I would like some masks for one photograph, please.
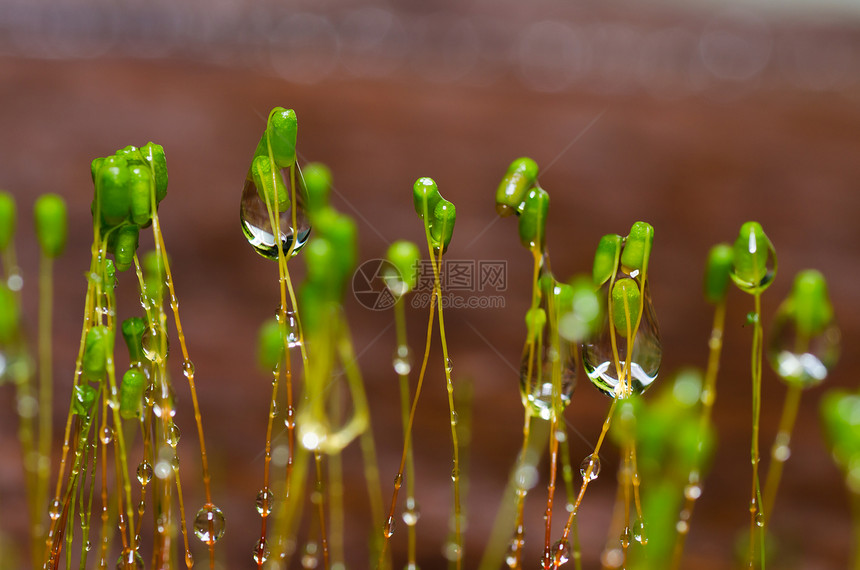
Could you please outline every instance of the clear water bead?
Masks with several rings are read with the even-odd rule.
[[[260,564],[265,563],[270,555],[270,551],[266,540],[261,538],[255,545],[252,552],[252,556],[255,563]]]
[[[167,431],[165,438],[166,442],[172,447],[176,447],[179,441],[181,433],[179,427],[172,423]]]
[[[261,515],[267,515],[271,512],[274,505],[274,494],[269,489],[265,488],[260,490],[256,498],[256,506],[257,512]]]
[[[552,551],[554,558],[554,564],[559,565],[566,563],[570,558],[570,545],[568,541],[564,540],[559,540],[552,546]]]
[[[49,516],[51,520],[55,521],[59,519],[62,513],[63,505],[60,501],[55,499],[51,503],[49,509]]]
[[[815,335],[809,336],[799,334],[790,304],[783,304],[778,311],[771,328],[767,350],[767,357],[773,369],[786,383],[799,385],[804,388],[816,385],[823,381],[838,360],[840,349],[840,332],[835,323],[831,322]]]
[[[598,334],[590,341],[582,345],[582,358],[585,371],[592,383],[603,393],[613,398],[621,399],[644,392],[657,377],[662,359],[662,347],[659,335],[659,330],[647,285],[642,296],[642,310],[638,328],[632,342],[621,334],[610,321],[608,313]],[[634,279],[620,272],[616,284],[621,278]]]
[[[112,428],[108,426],[104,426],[100,431],[100,440],[105,446],[113,441],[114,432]]]
[[[117,561],[116,566],[116,570],[143,570],[144,566],[144,562],[142,556],[134,549],[127,548],[122,552]]]
[[[145,485],[149,483],[153,476],[153,468],[148,462],[144,461],[139,464],[137,468],[137,478],[141,485]]]
[[[580,466],[580,472],[584,481],[591,481],[595,479],[599,476],[601,466],[599,456],[590,453],[582,462]]]
[[[144,357],[156,364],[163,362],[167,358],[169,351],[169,339],[166,331],[160,327],[147,326],[144,330],[141,339],[141,346]]]
[[[198,511],[194,521],[194,532],[198,539],[209,545],[216,543],[223,535],[225,530],[225,519],[221,510],[213,504],[207,504]]]
[[[278,259],[278,245],[274,237],[275,231],[272,226],[265,201],[261,196],[249,172],[243,188],[240,206],[240,221],[242,230],[251,246],[262,256],[271,259]],[[305,210],[307,202],[307,196],[301,174],[296,164],[295,211],[296,228],[292,227],[294,213],[291,206],[278,213],[279,241],[285,255],[294,256],[299,252],[308,239],[311,229]],[[289,169],[285,169],[279,172],[290,194],[290,182]],[[292,252],[288,251],[293,246]]]

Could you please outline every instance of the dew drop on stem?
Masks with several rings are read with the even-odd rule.
[[[211,545],[218,541],[223,535],[225,530],[225,519],[221,510],[216,506],[212,504],[207,504],[198,511],[194,521],[194,532],[198,539],[208,545]]]
[[[137,468],[137,478],[141,485],[145,485],[149,483],[153,476],[153,468],[148,462],[144,461],[139,464]]]
[[[589,454],[582,462],[580,466],[580,472],[583,480],[591,481],[597,478],[599,475],[601,465],[599,457],[593,454]]]
[[[274,236],[275,232],[270,221],[269,212],[249,172],[242,193],[240,207],[240,219],[242,230],[251,246],[262,256],[271,259],[278,259],[278,247]],[[296,228],[292,228],[293,213],[290,206],[278,212],[279,240],[286,256],[295,238],[292,255],[296,255],[306,242],[310,233],[310,224],[306,215],[307,194],[301,179],[301,172],[296,168]],[[280,173],[289,191],[290,178],[288,169],[283,169]]]
[[[274,496],[270,489],[264,488],[257,494],[256,503],[256,509],[259,514],[264,516],[269,514],[273,508],[274,500]]]
[[[267,561],[270,554],[270,551],[266,540],[261,538],[257,542],[254,547],[252,553],[252,557],[255,563],[259,564],[263,564]]]

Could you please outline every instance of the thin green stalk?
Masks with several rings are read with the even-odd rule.
[[[761,297],[760,292],[755,292],[754,297],[755,311],[752,348],[752,425],[751,462],[753,468],[750,505],[749,568],[754,568],[756,547],[758,542],[761,570],[765,568],[764,536],[765,532],[765,521],[762,514],[761,491],[759,476],[760,453],[759,444],[759,429],[761,409],[762,342],[761,309]]]
[[[788,387],[777,434],[771,452],[771,462],[768,469],[764,490],[763,512],[765,525],[769,522],[775,502],[777,492],[780,482],[784,464],[790,453],[790,441],[799,408],[802,389],[801,385],[791,382]]]
[[[43,254],[40,258],[39,285],[39,331],[38,335],[39,373],[39,405],[38,452],[37,477],[35,503],[40,510],[47,504],[51,457],[52,423],[52,387],[53,383],[52,364],[52,342],[53,276],[53,259]]]
[[[412,508],[411,518],[407,520],[408,549],[407,554],[407,563],[410,568],[416,567],[417,541],[417,518],[415,498],[415,469],[411,435],[409,431],[410,401],[409,373],[398,373],[399,379],[402,429],[404,434],[404,446],[406,450],[406,501],[407,509]],[[396,341],[399,352],[403,346],[408,350],[408,343],[406,327],[405,305],[402,297],[398,297],[394,306]]]

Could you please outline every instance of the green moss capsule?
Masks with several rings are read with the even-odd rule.
[[[594,284],[599,287],[610,279],[615,273],[617,269],[622,241],[621,235],[613,234],[609,234],[602,237],[596,249],[592,273]]]
[[[524,203],[518,226],[521,243],[531,250],[543,251],[545,246],[545,231],[549,202],[549,194],[541,188],[534,188],[529,191]]]
[[[536,340],[538,336],[544,329],[546,322],[546,314],[545,310],[537,306],[536,308],[528,310],[526,314],[527,340],[532,341]]]
[[[103,278],[106,290],[111,291],[115,289],[117,281],[116,276],[116,269],[115,264],[113,260],[109,258],[105,260],[105,264]]]
[[[56,258],[63,252],[67,239],[67,213],[66,204],[63,198],[55,194],[44,194],[38,198],[34,206],[34,219],[36,233],[43,255],[50,258]]]
[[[291,204],[290,195],[280,172],[272,169],[272,165],[268,156],[259,156],[254,159],[251,168],[251,173],[253,180],[261,199],[271,207],[274,212],[276,200],[279,213],[285,212],[290,208]]]
[[[16,207],[14,199],[10,193],[5,191],[0,191],[0,252],[5,251],[12,241],[15,232],[16,222]]]
[[[130,207],[131,219],[133,223],[141,227],[146,227],[151,221],[151,211],[153,182],[148,167],[144,166],[134,166],[129,169],[130,186],[129,184],[130,199]]]
[[[87,332],[85,342],[85,347],[82,362],[82,368],[84,376],[93,381],[103,381],[106,375],[108,357],[112,354],[112,337],[110,329],[106,326],[102,325],[91,327]]]
[[[773,281],[776,271],[776,255],[772,244],[758,222],[751,221],[743,224],[734,245],[734,264],[731,276],[736,285],[744,291],[750,293],[759,293],[768,287]]]
[[[140,153],[149,165],[155,183],[156,199],[156,205],[166,196],[168,184],[168,175],[166,161],[166,157],[162,146],[152,142],[148,142],[147,144],[140,148]]]
[[[791,294],[791,301],[794,307],[794,315],[799,333],[808,337],[819,334],[833,319],[833,308],[830,301],[825,278],[818,270],[806,270],[801,272],[796,276]]]
[[[129,179],[129,170],[125,158],[115,156],[105,157],[99,168],[96,180],[96,187],[98,203],[102,219],[109,227],[115,226],[128,219],[131,199],[128,189]]]
[[[422,177],[417,180],[413,187],[413,202],[416,213],[424,220],[425,214],[432,219],[437,204],[442,198],[435,181],[431,178],[427,177]]]
[[[297,123],[297,118],[294,110],[276,106],[269,114],[265,136],[277,168],[289,168],[296,162]]]
[[[447,250],[453,235],[454,227],[456,219],[456,209],[453,203],[443,198],[435,206],[433,220],[430,226],[430,231],[432,240],[432,244],[435,250],[441,249],[443,253]]]
[[[572,342],[581,342],[586,340],[596,333],[603,319],[603,305],[600,294],[595,290],[592,280],[585,276],[573,278],[568,286],[570,291],[570,302],[560,300],[559,312],[560,316],[558,325],[559,333],[562,337]]]
[[[727,292],[734,259],[734,250],[730,245],[723,243],[713,246],[709,252],[706,268],[704,282],[704,295],[706,300],[713,304],[718,303],[725,299]]]
[[[73,391],[72,409],[74,414],[84,417],[88,417],[92,410],[98,394],[97,390],[88,384],[81,384],[74,386]]]
[[[140,317],[131,317],[126,319],[122,322],[121,331],[129,353],[129,361],[134,363],[143,361],[142,344],[142,338],[146,327],[146,323],[144,319]]]
[[[114,251],[116,271],[124,271],[130,267],[133,263],[139,242],[139,227],[135,225],[132,224],[121,227],[118,231]]]
[[[351,274],[356,264],[358,256],[357,245],[357,228],[354,221],[350,217],[340,213],[332,208],[326,208],[315,217],[316,227],[320,236],[328,240],[334,250],[332,259],[331,278],[339,283],[342,289]]]
[[[626,278],[618,280],[614,284],[611,293],[612,313],[613,323],[617,331],[621,336],[626,338],[629,331],[635,331],[639,319],[641,294],[638,286],[633,279]]]
[[[308,200],[306,210],[311,217],[328,206],[329,202],[329,196],[332,184],[332,174],[328,167],[321,163],[317,162],[307,164],[302,170],[302,174],[304,181]]]
[[[147,386],[147,379],[144,373],[139,369],[133,368],[126,371],[122,378],[120,386],[120,414],[123,419],[131,419],[140,417],[143,410],[143,399],[145,390]]]
[[[496,210],[499,215],[504,217],[515,213],[520,214],[528,191],[534,184],[538,175],[538,167],[533,159],[526,157],[521,157],[511,163],[496,192]]]
[[[632,225],[630,232],[625,241],[621,257],[621,264],[627,269],[631,270],[646,271],[654,236],[654,229],[649,223],[638,221]]]
[[[390,245],[386,254],[386,259],[391,265],[394,271],[390,274],[385,276],[386,284],[391,291],[397,295],[405,294],[416,286],[420,259],[420,251],[417,245],[412,242],[404,240],[399,240]]]
[[[270,372],[274,370],[284,358],[284,338],[281,327],[277,320],[273,318],[264,322],[259,331],[257,349],[257,359],[259,367],[265,372]]]

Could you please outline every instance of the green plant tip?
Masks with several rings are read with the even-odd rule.
[[[294,110],[276,106],[269,114],[265,135],[272,157],[277,168],[288,168],[294,165],[296,161],[297,123],[297,117]]]
[[[626,268],[633,270],[643,271],[647,270],[648,261],[653,243],[654,235],[654,229],[649,223],[638,221],[632,225],[630,232],[625,241],[621,256],[621,264]],[[633,271],[626,271],[630,273]]]
[[[821,416],[823,421],[825,434],[835,459],[844,470],[848,471],[860,461],[860,395],[842,390],[833,390],[823,396],[821,406]]]
[[[88,384],[80,384],[73,387],[73,395],[72,408],[74,414],[87,418],[90,414],[98,394],[94,388]]]
[[[329,207],[319,212],[315,219],[319,238],[323,238],[331,244],[332,250],[330,260],[324,263],[329,264],[327,270],[329,279],[333,280],[333,291],[341,291],[356,264],[358,255],[357,246],[357,228],[354,221],[350,217],[340,213]],[[320,261],[315,262],[308,258],[307,262],[309,269],[312,264],[319,265]],[[313,239],[309,245],[313,245]]]
[[[443,254],[447,249],[453,236],[454,227],[456,219],[456,209],[453,203],[442,198],[436,204],[430,229],[434,249],[439,250],[441,246]]]
[[[257,362],[263,372],[270,372],[274,370],[284,358],[285,342],[283,329],[276,319],[272,318],[264,322],[259,331],[258,337]]]
[[[549,194],[541,188],[533,188],[528,192],[518,224],[519,234],[521,243],[530,250],[542,252],[545,246],[545,234],[546,220],[549,204]]]
[[[16,295],[9,288],[5,282],[0,282],[0,344],[5,345],[11,342],[16,335],[19,327],[20,309]]]
[[[432,178],[426,177],[421,177],[413,184],[413,202],[416,213],[423,219],[425,218],[425,212],[432,218],[437,204],[442,198],[435,182]]]
[[[602,285],[606,282],[616,273],[617,269],[622,241],[621,235],[613,234],[607,234],[602,237],[598,244],[595,254],[592,274],[594,285],[598,287]]]
[[[329,197],[332,184],[332,175],[330,169],[325,165],[318,162],[314,162],[306,165],[302,170],[302,175],[307,193],[308,200],[307,207],[308,215],[313,216],[329,205]]]
[[[105,157],[99,166],[95,182],[97,198],[102,220],[109,227],[113,227],[124,221],[128,217],[131,200],[128,188],[130,173],[125,158],[116,156]]]
[[[751,221],[743,224],[734,245],[734,263],[731,275],[732,279],[739,288],[748,293],[754,294],[762,292],[771,284],[776,273],[776,256],[773,246],[758,222]]]
[[[412,290],[416,286],[421,256],[419,248],[415,243],[405,240],[399,240],[390,245],[386,254],[386,259],[391,265],[392,273],[384,276],[387,287],[396,295],[400,296]]]
[[[639,288],[634,279],[626,278],[618,280],[614,284],[611,293],[611,300],[613,312],[613,323],[618,333],[623,337],[627,337],[628,331],[632,332],[635,330],[639,317],[641,295]]]
[[[519,214],[522,210],[527,191],[534,185],[538,175],[538,167],[535,161],[527,157],[521,157],[511,163],[496,192],[496,210],[499,215],[504,217],[515,213]]]
[[[84,376],[90,380],[100,382],[106,377],[107,363],[108,359],[112,353],[112,338],[110,329],[104,325],[98,325],[88,329],[85,340],[85,347],[82,362],[82,368]]]
[[[5,251],[11,242],[15,232],[16,222],[16,205],[13,196],[8,192],[4,191],[0,191],[0,252]]]
[[[252,163],[251,170],[252,177],[260,198],[274,211],[276,200],[278,212],[287,212],[291,205],[290,195],[280,172],[276,169],[273,170],[271,162],[268,156],[263,155],[255,157]]]
[[[570,295],[570,302],[560,301],[560,316],[558,325],[559,333],[562,337],[572,342],[583,342],[596,333],[603,319],[603,306],[599,293],[595,290],[592,280],[584,275],[572,279],[569,285]]]
[[[704,284],[704,295],[706,300],[713,304],[717,304],[725,299],[727,292],[734,261],[734,250],[729,244],[721,243],[712,247],[709,252],[705,271]]]
[[[129,190],[131,201],[130,205],[131,221],[135,224],[142,227],[147,226],[151,221],[151,205],[152,177],[148,168],[149,167],[136,165],[130,168],[129,173],[130,183]]]
[[[67,210],[65,200],[57,194],[44,194],[38,198],[34,206],[34,219],[36,233],[43,255],[49,258],[57,258],[63,251],[67,241]]]
[[[139,243],[139,227],[132,224],[121,226],[118,232],[114,248],[115,264],[116,270],[121,271],[125,271],[133,265],[134,259]]]
[[[142,339],[146,326],[146,321],[140,317],[130,317],[123,321],[121,327],[121,332],[129,353],[129,361],[133,363],[142,362],[144,358],[142,350]]]
[[[531,341],[535,341],[543,330],[546,323],[546,311],[538,306],[537,308],[529,309],[526,314],[527,338]]]
[[[131,419],[140,417],[143,410],[143,403],[144,392],[147,386],[147,378],[141,370],[136,368],[131,368],[125,372],[122,378],[120,386],[120,416],[124,419]]]
[[[149,142],[138,150],[149,165],[155,182],[156,200],[157,204],[166,196],[168,184],[168,176],[165,153],[162,146],[152,142]]]
[[[826,280],[818,270],[803,270],[796,276],[790,298],[794,308],[794,316],[799,333],[808,337],[814,336],[821,333],[833,320],[833,308],[829,298]]]

